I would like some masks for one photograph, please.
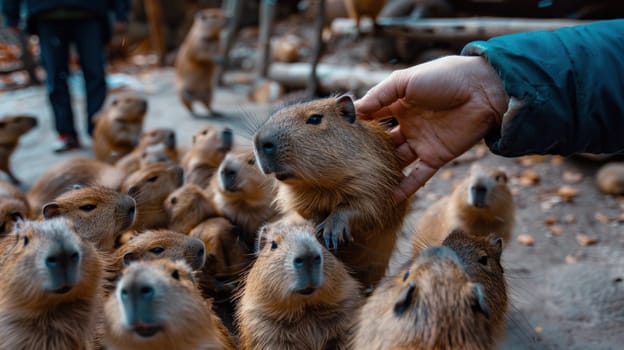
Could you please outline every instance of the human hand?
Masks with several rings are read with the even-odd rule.
[[[488,62],[483,57],[461,56],[449,56],[394,72],[387,78],[367,92],[365,96],[355,102],[356,111],[362,119],[380,119],[392,116],[396,118],[399,124],[391,133],[395,142],[397,152],[405,166],[418,159],[418,162],[409,175],[404,178],[394,195],[396,202],[405,200],[433,176],[440,167],[462,154],[484,137],[493,128],[500,124],[509,100],[500,78]]]

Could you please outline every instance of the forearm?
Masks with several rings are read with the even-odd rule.
[[[19,24],[20,14],[20,10],[21,0],[4,0],[0,2],[2,6],[2,13],[5,18],[6,25],[9,27],[15,27]]]
[[[470,43],[463,50],[462,55],[480,55],[485,57],[498,73],[509,96],[521,103],[515,111],[509,110],[503,118],[502,125],[491,132],[485,139],[493,152],[506,156],[515,156],[533,153],[566,155],[582,152],[607,153],[624,151],[624,61],[620,58],[624,50],[624,20],[615,20],[562,29],[553,32],[523,33],[497,37],[489,40]]]

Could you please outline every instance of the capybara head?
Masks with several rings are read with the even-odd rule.
[[[164,144],[168,148],[175,150],[176,144],[176,135],[174,130],[169,128],[155,128],[142,133],[140,139],[139,144],[136,148],[141,148],[146,147],[152,145],[160,144]]]
[[[214,126],[209,126],[195,133],[192,138],[192,152],[196,152],[200,154],[199,158],[200,158],[205,162],[215,166],[215,167],[219,165],[226,155],[231,149],[233,145],[233,134],[231,129],[227,127],[223,128]]]
[[[365,151],[370,146],[360,146],[360,143],[374,143],[366,126],[357,118],[353,102],[348,95],[334,97],[296,104],[277,111],[269,119],[254,135],[254,150],[260,169],[266,174],[274,173],[278,180],[292,182],[302,181],[306,183],[327,187],[339,187],[345,184],[352,175],[352,171],[345,171],[345,162],[356,164],[366,164],[374,159]]]
[[[492,169],[482,167],[475,163],[471,168],[469,178],[465,181],[466,185],[461,187],[465,194],[466,198],[465,205],[480,209],[493,208],[503,203],[512,203],[512,195],[507,185],[508,178],[503,169]]]
[[[470,349],[484,349],[491,348],[491,329],[489,325],[490,310],[481,284],[471,282],[470,278],[463,268],[461,260],[453,250],[444,246],[435,246],[426,249],[398,274],[382,283],[368,300],[362,311],[354,340],[356,348],[367,348],[371,344],[378,348]]]
[[[135,200],[130,196],[105,187],[98,186],[78,187],[62,194],[51,202],[44,205],[42,211],[44,218],[49,219],[60,216],[70,219],[74,224],[79,235],[94,244],[98,249],[107,250],[112,250],[116,239],[121,233],[132,225],[135,219],[136,211]]]
[[[166,230],[148,230],[137,235],[120,247],[117,251],[115,264],[118,266],[127,265],[133,261],[162,259],[181,260],[185,260],[193,270],[199,270],[204,266],[205,260],[205,248],[204,243],[200,240],[177,232]]]
[[[106,331],[105,342],[117,349],[181,349],[218,348],[215,319],[211,317],[210,304],[205,302],[199,293],[194,280],[192,271],[184,261],[161,260],[134,262],[124,270],[114,293],[108,300],[105,307]]]
[[[196,226],[206,218],[216,216],[217,211],[213,203],[200,187],[194,184],[185,184],[170,194],[165,201],[164,205],[167,211],[169,218],[169,228],[177,232],[186,233],[190,232],[192,228]]]
[[[256,165],[254,155],[251,150],[243,149],[229,152],[219,166],[217,174],[218,190],[225,196],[229,198],[240,198],[248,200],[250,202],[263,200],[267,197],[266,193],[271,193],[274,184],[272,178],[264,175]]]
[[[111,101],[99,115],[95,118],[96,126],[96,133],[95,137],[101,137],[96,134],[102,130],[106,130],[107,136],[111,144],[128,145],[137,145],[141,136],[144,118],[147,110],[147,100],[141,97],[130,95],[113,96]]]
[[[159,142],[158,144],[150,145],[146,146],[142,151],[139,157],[139,168],[143,168],[150,164],[157,163],[161,163],[174,164],[177,160],[177,155],[174,147],[173,151],[164,144]]]
[[[18,224],[12,233],[3,238],[2,251],[0,255],[0,279],[4,289],[3,293],[7,299],[3,303],[10,302],[14,308],[27,309],[31,311],[78,299],[86,295],[93,295],[95,290],[99,288],[101,275],[101,264],[96,252],[91,244],[82,240],[78,235],[73,224],[65,218],[56,218],[51,220],[39,221],[25,221]]]
[[[194,18],[193,24],[187,37],[185,40],[190,47],[193,57],[199,60],[212,58],[215,54],[215,43],[218,43],[221,30],[225,27],[225,18],[222,11],[219,9],[205,9],[197,12]]]
[[[153,163],[131,174],[123,183],[121,187],[121,191],[127,193],[134,198],[137,204],[137,220],[142,222],[147,219],[152,215],[154,210],[158,211],[163,210],[163,203],[167,196],[177,188],[181,186],[183,182],[183,173],[182,168],[176,165],[169,165],[165,163]]]
[[[31,116],[21,115],[10,115],[0,119],[0,143],[5,144],[16,144],[21,136],[29,131],[38,125],[37,119]]]

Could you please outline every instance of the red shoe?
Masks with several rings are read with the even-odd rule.
[[[80,149],[81,147],[80,143],[77,137],[78,136],[70,135],[59,134],[59,145],[53,149],[53,153],[62,153],[67,152],[73,150]]]

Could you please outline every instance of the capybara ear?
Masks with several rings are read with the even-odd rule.
[[[257,236],[255,247],[255,255],[259,255],[260,252],[268,242],[271,242],[271,237],[272,235],[268,225],[263,225],[259,230]]]
[[[337,98],[336,103],[340,112],[345,119],[350,123],[354,123],[356,119],[356,113],[353,101],[350,95],[342,95]]]
[[[52,202],[45,205],[44,206],[42,210],[43,215],[45,219],[48,219],[59,216],[61,213],[61,209],[59,205],[55,202]]]
[[[129,252],[124,255],[122,259],[124,266],[127,266],[132,262],[138,259],[135,253],[131,252]]]
[[[180,187],[183,185],[184,181],[184,172],[182,167],[178,165],[175,165],[170,168],[171,171],[175,172],[176,180],[177,178],[177,183],[176,187]]]
[[[401,294],[401,296],[394,306],[394,313],[397,317],[401,317],[402,315],[408,308],[412,302],[414,295],[416,291],[416,284],[413,280],[409,285],[407,289]]]
[[[481,312],[488,320],[490,317],[490,309],[485,297],[482,285],[478,283],[472,283],[472,289],[474,297],[472,308],[474,312]]]

